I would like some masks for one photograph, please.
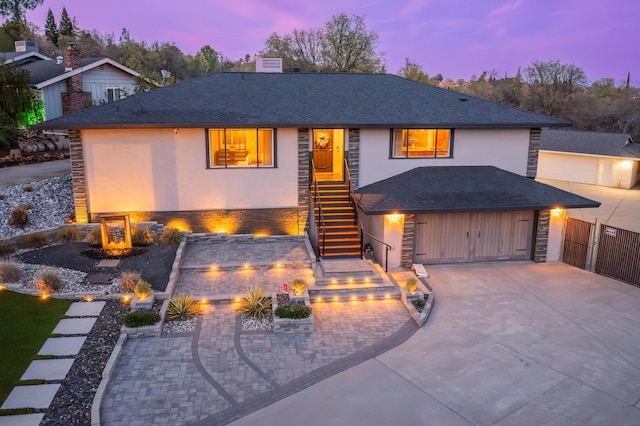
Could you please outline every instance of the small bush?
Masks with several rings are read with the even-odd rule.
[[[134,288],[134,291],[137,296],[139,300],[147,298],[151,293],[152,288],[150,283],[141,279],[140,279]]]
[[[5,195],[0,193],[0,200],[4,200],[5,196]]]
[[[24,229],[29,222],[29,218],[26,206],[18,206],[11,211],[10,216],[8,222],[9,225],[22,229]]]
[[[52,271],[46,271],[41,273],[37,280],[37,286],[40,291],[48,294],[59,291],[62,287],[63,283],[57,273]]]
[[[195,299],[186,294],[179,294],[170,300],[167,309],[167,318],[171,321],[178,320],[182,321],[190,319],[201,312],[201,307]]]
[[[24,192],[32,192],[34,188],[33,187],[32,185],[24,185],[22,188]]]
[[[79,240],[80,238],[80,232],[77,227],[73,226],[68,226],[61,229],[56,233],[55,240],[61,243],[67,243]]]
[[[160,316],[157,312],[153,311],[140,310],[136,310],[128,313],[124,318],[124,322],[127,327],[134,328],[143,326],[152,325],[160,321]]]
[[[100,227],[96,227],[91,230],[87,235],[86,240],[87,240],[87,244],[92,247],[101,247],[102,245],[102,238],[101,229]]]
[[[151,231],[147,228],[137,227],[132,230],[132,245],[137,246],[146,246],[152,244],[154,241],[154,237]]]
[[[292,279],[291,288],[295,295],[301,295],[304,291],[306,287],[306,282],[302,279],[297,278],[293,280]]]
[[[272,314],[272,302],[271,297],[265,296],[263,290],[259,288],[248,290],[248,294],[240,301],[240,309],[244,317],[251,317],[257,319],[262,319]]]
[[[416,278],[412,277],[411,277],[407,279],[406,283],[406,287],[408,291],[412,293],[416,291],[418,287],[417,281]]]
[[[311,314],[312,310],[311,307],[301,303],[293,302],[295,303],[291,303],[278,306],[275,311],[275,315],[281,318],[301,319],[308,318]]]
[[[160,244],[167,245],[179,245],[182,239],[182,232],[177,229],[173,228],[165,228],[160,235],[158,240]]]
[[[26,248],[38,248],[46,246],[49,242],[47,236],[42,232],[39,231],[26,234],[21,238],[21,245]]]
[[[15,252],[15,248],[13,244],[8,240],[0,240],[0,256],[7,256]]]
[[[15,283],[19,281],[22,275],[22,272],[18,264],[13,262],[0,262],[0,282],[5,283]]]
[[[425,301],[422,299],[415,299],[417,300],[413,300],[412,303],[416,308],[420,313],[423,309],[425,305]]]
[[[141,279],[140,273],[128,271],[121,272],[120,283],[120,291],[124,293],[128,293],[133,292],[136,285]]]

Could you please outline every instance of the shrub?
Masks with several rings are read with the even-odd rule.
[[[167,245],[177,245],[181,243],[182,237],[182,232],[177,229],[173,228],[165,228],[160,235],[158,240],[160,244]]]
[[[87,244],[92,247],[101,247],[102,245],[102,238],[101,229],[100,227],[96,227],[91,230],[87,235],[86,240],[87,240]]]
[[[33,187],[32,185],[24,185],[22,188],[24,192],[32,192],[34,188]]]
[[[407,279],[406,283],[406,287],[408,291],[412,293],[416,291],[418,287],[417,281],[416,278],[412,277],[411,277]]]
[[[11,254],[15,252],[15,248],[12,243],[8,240],[0,240],[0,256],[6,256]]]
[[[240,301],[240,309],[244,317],[251,317],[257,319],[262,319],[272,314],[272,302],[271,297],[265,296],[263,290],[259,288],[248,290],[248,294]]]
[[[25,206],[18,206],[11,211],[10,216],[8,221],[8,225],[23,229],[28,224],[29,220],[27,209]]]
[[[141,279],[140,279],[134,288],[134,291],[138,298],[139,300],[144,299],[148,297],[151,293],[152,288],[150,283]]]
[[[73,226],[68,226],[61,229],[56,233],[55,240],[62,243],[67,243],[79,240],[80,238],[80,232],[77,227]]]
[[[278,306],[275,311],[275,315],[281,318],[304,319],[310,316],[312,311],[311,307],[301,303],[293,302],[295,303],[291,303]]]
[[[154,237],[151,231],[147,228],[137,227],[132,230],[132,245],[137,246],[146,246],[152,244],[154,241]]]
[[[0,193],[0,200],[4,200],[5,196],[5,195]]]
[[[46,271],[41,273],[37,280],[37,286],[40,291],[48,294],[59,291],[62,287],[63,283],[57,273],[52,271]]]
[[[43,232],[38,231],[27,234],[23,235],[21,239],[21,245],[26,248],[39,248],[48,245],[48,239]]]
[[[21,279],[22,272],[18,264],[13,262],[0,262],[0,282],[4,283],[8,282],[13,283],[17,282]]]
[[[412,303],[416,308],[419,312],[421,312],[425,305],[425,301],[422,299],[415,299],[417,300],[413,300]]]
[[[121,272],[120,283],[120,291],[124,293],[128,293],[133,292],[136,285],[141,279],[140,273],[128,271]]]
[[[304,291],[306,287],[306,282],[302,279],[297,278],[293,280],[292,279],[291,288],[295,295],[301,295]]]
[[[167,317],[170,321],[177,320],[181,320],[181,321],[190,319],[201,312],[201,307],[195,299],[186,294],[179,294],[170,300],[167,309]]]
[[[160,321],[160,316],[157,312],[153,311],[139,310],[135,310],[128,313],[124,318],[124,322],[126,326],[132,328],[150,325],[152,325]]]

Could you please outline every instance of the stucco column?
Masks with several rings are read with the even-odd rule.
[[[566,211],[563,209],[555,209],[551,211],[549,222],[548,240],[546,262],[559,261],[562,253],[562,248],[564,233],[564,225],[566,218]]]

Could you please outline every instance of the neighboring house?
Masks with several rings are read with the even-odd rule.
[[[553,130],[549,129],[542,131],[537,177],[547,179],[589,184],[628,189],[634,186],[640,179],[640,144],[634,142],[629,134],[580,131]]]
[[[43,105],[43,109],[30,117],[44,116],[45,120],[52,119],[74,111],[120,99],[134,93],[137,85],[136,78],[140,76],[137,72],[108,58],[81,58],[81,52],[71,44],[64,52],[62,56],[54,60],[41,54],[36,51],[0,53],[0,58],[6,58],[5,64],[17,66],[21,69],[29,72],[32,90],[36,91]]]
[[[264,234],[302,234],[306,231],[321,256],[358,256],[361,251],[359,232],[363,230],[378,259],[384,262],[385,250],[376,238],[390,244],[389,265],[509,259],[558,260],[563,215],[551,215],[551,208],[597,207],[599,203],[534,181],[541,128],[568,125],[558,120],[390,75],[372,74],[258,73],[216,73],[41,123],[36,128],[69,129],[77,222],[98,221],[103,215],[130,214],[132,221],[157,221],[191,231]],[[361,225],[356,227],[355,212]]]

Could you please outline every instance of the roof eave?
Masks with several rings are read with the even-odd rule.
[[[477,212],[513,211],[535,211],[552,209],[557,208],[569,209],[588,208],[596,208],[600,206],[600,202],[593,201],[586,203],[582,203],[567,205],[556,204],[530,205],[517,205],[498,208],[489,206],[487,207],[450,208],[416,209],[405,208],[393,209],[371,209],[367,210],[362,204],[358,202],[359,207],[368,215],[404,214],[425,214],[448,213]]]

